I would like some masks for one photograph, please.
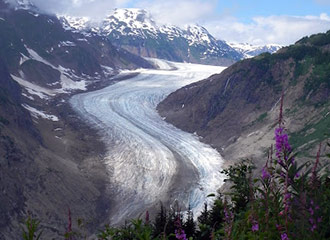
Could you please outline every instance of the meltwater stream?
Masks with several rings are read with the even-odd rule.
[[[165,122],[158,114],[156,110],[156,105],[169,94],[179,88],[196,81],[206,78],[212,74],[221,72],[225,67],[220,67],[170,62],[154,59],[153,61],[160,66],[161,70],[152,70],[140,69],[138,75],[127,80],[121,81],[98,91],[84,93],[73,96],[69,102],[80,115],[84,119],[99,130],[108,147],[105,162],[108,168],[115,206],[111,214],[111,224],[118,223],[128,217],[138,214],[159,201],[170,203],[177,199],[182,204],[190,204],[195,212],[199,211],[202,207],[207,195],[215,191],[222,183],[222,178],[220,174],[222,159],[218,152],[209,146],[200,142],[197,136],[184,132]]]

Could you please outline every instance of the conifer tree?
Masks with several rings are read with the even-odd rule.
[[[163,203],[162,202],[160,206],[160,210],[159,212],[156,216],[154,226],[154,237],[160,236],[164,232],[167,221],[167,214],[166,209],[163,205]]]
[[[186,221],[183,226],[185,232],[188,237],[194,237],[196,229],[196,225],[194,221],[193,214],[193,212],[192,212],[190,204],[189,205],[187,212],[187,217]]]

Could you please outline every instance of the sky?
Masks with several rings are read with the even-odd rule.
[[[309,35],[330,30],[330,0],[279,0],[275,1],[257,0],[30,0],[42,10],[48,12],[81,16],[87,16],[93,19],[99,20],[108,14],[115,8],[143,8],[150,12],[150,13],[157,22],[183,26],[187,24],[199,24],[203,26],[216,38],[225,40],[229,42],[245,42],[253,44],[261,45],[273,43],[284,45],[292,44],[301,38]]]

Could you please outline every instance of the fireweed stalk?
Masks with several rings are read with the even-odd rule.
[[[281,171],[280,175],[284,180],[284,199],[283,201],[284,209],[285,227],[286,233],[281,234],[281,239],[289,239],[287,234],[288,230],[288,218],[290,203],[291,195],[289,192],[289,169],[295,159],[293,157],[289,157],[292,150],[288,140],[288,136],[284,128],[283,113],[283,106],[284,96],[282,93],[281,99],[280,110],[278,122],[278,128],[275,129],[276,152],[277,162],[281,167]]]
[[[224,217],[225,215],[224,230],[225,234],[224,238],[225,240],[229,240],[231,239],[232,227],[233,229],[234,216],[232,212],[228,207],[227,201],[225,199],[224,204]]]
[[[318,216],[318,214],[317,214],[320,210],[320,209],[319,205],[314,202],[313,198],[317,197],[314,195],[315,196],[311,196],[311,200],[309,202],[309,206],[307,206],[307,210],[309,215],[308,221],[311,227],[310,226],[310,231],[313,232],[317,229],[318,224],[322,221],[322,217]],[[320,143],[316,158],[312,171],[310,179],[310,187],[315,193],[315,190],[319,187],[319,183],[317,175],[317,168],[319,164],[320,156],[322,145],[322,143]]]
[[[268,164],[272,164],[272,145],[268,152],[268,158],[265,165],[262,169],[261,183],[262,183],[264,190],[265,191],[259,191],[262,193],[264,200],[265,214],[265,218],[267,227],[268,229],[269,211],[269,203],[270,187],[272,179],[272,175],[271,170]]]
[[[186,234],[185,233],[183,229],[182,228],[181,222],[179,216],[177,220],[175,223],[175,225],[177,229],[175,231],[175,235],[177,239],[182,240],[187,240]]]
[[[69,207],[68,210],[68,227],[66,235],[67,235],[65,239],[68,240],[73,240],[72,233],[72,224],[71,211]]]

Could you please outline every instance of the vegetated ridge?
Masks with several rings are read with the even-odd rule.
[[[257,161],[266,154],[267,150],[272,144],[273,134],[273,127],[277,120],[279,99],[283,93],[285,98],[284,112],[292,144],[297,149],[301,150],[304,157],[309,157],[307,150],[328,137],[330,125],[330,30],[326,33],[318,34],[303,38],[293,45],[281,49],[275,54],[265,53],[253,58],[238,62],[219,74],[194,84],[189,85],[171,94],[162,102],[158,106],[159,113],[169,122],[186,131],[195,132],[206,142],[217,148],[228,162],[236,161],[240,158],[250,157]]]

